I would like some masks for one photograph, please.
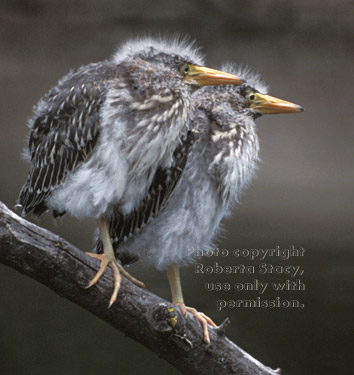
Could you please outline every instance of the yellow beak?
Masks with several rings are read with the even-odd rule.
[[[199,86],[218,85],[242,85],[246,81],[235,75],[212,69],[205,67],[201,67],[193,65],[190,65],[190,71],[186,75],[184,79],[187,80],[192,80],[196,82]]]
[[[263,95],[257,92],[255,101],[250,105],[250,108],[255,110],[263,114],[272,114],[289,113],[293,113],[302,112],[304,109],[300,106],[296,104],[277,98],[267,95]]]

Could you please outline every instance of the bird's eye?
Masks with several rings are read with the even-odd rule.
[[[184,64],[180,67],[180,71],[183,75],[187,75],[190,71],[190,66],[188,64]]]
[[[250,102],[252,102],[257,101],[258,97],[257,93],[253,91],[250,92],[246,95],[246,99]]]

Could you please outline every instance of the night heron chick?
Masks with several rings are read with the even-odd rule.
[[[114,277],[114,291],[110,301],[110,305],[116,300],[121,281],[121,273],[140,286],[144,285],[129,275],[115,258],[108,232],[107,222],[112,213],[112,207],[118,205],[121,212],[128,215],[144,197],[158,167],[167,168],[171,165],[172,154],[189,125],[191,109],[191,95],[198,87],[216,84],[241,84],[241,80],[234,75],[202,67],[203,60],[194,46],[183,41],[173,40],[164,41],[147,38],[128,42],[109,60],[84,66],[68,74],[39,101],[30,120],[29,153],[30,169],[27,180],[20,193],[18,202],[24,215],[30,212],[39,215],[48,210],[52,210],[56,216],[66,212],[78,218],[87,217],[96,218],[103,243],[103,254],[90,254],[101,261],[100,270],[88,286],[95,285],[108,266],[112,268]]]
[[[140,257],[149,261],[159,269],[166,269],[171,289],[173,303],[179,306],[184,314],[189,311],[202,323],[205,342],[209,342],[208,324],[216,326],[206,315],[184,305],[179,273],[179,266],[193,264],[203,251],[211,251],[215,248],[213,242],[219,230],[221,220],[231,213],[231,209],[254,174],[259,156],[259,146],[255,123],[255,119],[263,114],[290,113],[303,111],[300,106],[265,94],[266,88],[257,75],[240,71],[248,83],[241,86],[224,86],[203,88],[193,95],[193,117],[191,129],[194,139],[192,143],[186,138],[174,153],[174,164],[169,174],[161,172],[158,179],[153,180],[148,196],[132,214],[125,216],[117,212],[110,224],[110,232],[116,254],[125,262],[132,261]],[[236,74],[232,67],[225,68],[231,73]]]

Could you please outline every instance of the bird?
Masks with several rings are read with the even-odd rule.
[[[202,252],[215,250],[215,242],[223,218],[231,215],[232,209],[239,200],[242,192],[253,178],[259,159],[259,142],[254,120],[264,114],[293,113],[304,111],[302,106],[267,95],[267,87],[258,75],[248,69],[236,68],[231,64],[225,64],[222,70],[244,78],[247,82],[238,86],[210,86],[193,93],[193,113],[189,133],[174,151],[171,169],[159,170],[149,189],[149,193],[136,209],[127,216],[117,210],[111,218],[109,230],[116,256],[126,265],[142,258],[151,263],[158,269],[167,271],[172,297],[172,302],[179,307],[184,315],[189,311],[202,324],[204,342],[210,344],[208,326],[217,327],[209,317],[184,303],[180,278],[179,267],[194,263]],[[96,251],[101,251],[101,241],[97,240]]]
[[[38,101],[28,122],[30,130],[27,155],[30,166],[27,179],[20,192],[17,204],[21,207],[23,217],[31,212],[38,216],[47,211],[52,211],[55,217],[68,213],[77,218],[89,217],[96,219],[103,245],[102,254],[87,253],[100,261],[99,270],[87,287],[95,285],[109,266],[113,270],[114,286],[109,307],[116,301],[121,283],[122,274],[139,286],[144,287],[143,283],[131,276],[115,258],[108,230],[108,224],[113,208],[118,205],[122,213],[129,214],[144,198],[158,168],[169,168],[172,160],[172,154],[187,130],[190,119],[192,93],[203,86],[223,84],[242,84],[243,80],[234,75],[204,67],[203,57],[196,46],[183,38],[163,38],[144,37],[128,40],[107,60],[82,66],[66,75]]]

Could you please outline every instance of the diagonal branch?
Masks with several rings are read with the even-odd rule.
[[[58,236],[19,217],[0,202],[0,262],[42,283],[63,297],[79,305],[150,349],[185,374],[221,374],[274,375],[278,373],[263,365],[226,338],[224,332],[227,322],[215,329],[210,329],[212,346],[207,347],[203,341],[199,323],[190,316],[185,320],[177,308],[147,290],[140,288],[123,278],[118,300],[111,308],[107,310],[107,302],[110,296],[112,283],[111,274],[107,272],[94,288],[84,289],[97,270],[97,262],[69,243]]]

